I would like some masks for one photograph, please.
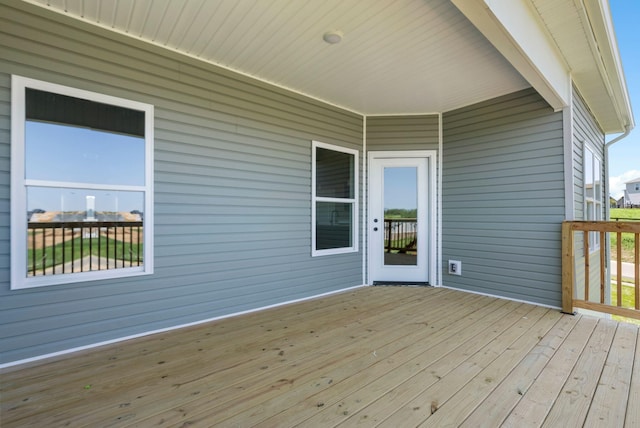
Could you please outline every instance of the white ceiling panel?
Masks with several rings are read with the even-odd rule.
[[[150,42],[367,115],[428,113],[446,111],[530,86],[496,50],[448,0],[324,0],[102,0],[32,0],[37,4],[88,22]],[[330,45],[322,40],[324,32],[338,30],[344,35],[340,44]]]

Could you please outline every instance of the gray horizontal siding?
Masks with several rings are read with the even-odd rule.
[[[438,115],[419,115],[417,116],[389,116],[381,117],[375,116],[367,117],[367,150],[372,151],[437,150],[439,141],[439,123]]]
[[[446,265],[443,284],[457,288],[557,306],[561,300],[561,240],[560,227],[564,217],[563,126],[561,113],[555,113],[534,90],[526,90],[443,114],[443,260],[462,260],[462,276],[447,275]]]
[[[574,187],[575,209],[575,218],[578,220],[585,220],[584,209],[584,170],[583,166],[584,148],[587,144],[601,160],[604,161],[604,153],[605,137],[603,132],[600,128],[590,110],[579,93],[574,86],[573,91],[573,120],[572,129],[573,139],[572,143],[573,151],[573,167]],[[603,161],[602,176],[602,182],[606,183],[607,172]],[[603,205],[608,202],[608,197],[603,190]]]
[[[269,305],[361,284],[361,253],[311,258],[311,140],[362,150],[363,121],[360,116],[225,70],[62,17],[21,2],[8,2],[0,5],[0,310],[2,362],[12,361]],[[155,105],[155,274],[150,276],[9,291],[10,78],[11,73]]]

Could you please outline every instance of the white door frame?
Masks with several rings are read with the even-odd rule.
[[[372,192],[380,189],[374,189],[371,183],[371,164],[373,159],[416,158],[426,158],[428,167],[426,186],[428,190],[427,210],[426,221],[428,228],[428,258],[427,262],[428,276],[428,281],[430,285],[436,285],[437,235],[437,221],[436,210],[437,202],[436,161],[437,151],[433,150],[426,150],[422,151],[368,151],[367,184],[367,203],[368,209],[366,214],[367,248],[367,282],[370,286],[373,282],[372,275],[372,253],[371,249],[372,241],[371,236],[374,227],[370,201]]]

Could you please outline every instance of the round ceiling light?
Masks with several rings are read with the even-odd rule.
[[[343,35],[342,32],[338,31],[328,31],[330,32],[326,32],[323,36],[323,40],[327,43],[331,44],[335,44],[339,43],[342,39]]]

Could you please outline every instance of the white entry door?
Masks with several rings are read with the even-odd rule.
[[[394,157],[386,152],[377,153],[373,152],[370,154],[369,207],[368,223],[369,241],[370,282],[428,283],[429,279],[429,221],[430,217],[429,200],[429,157]]]

